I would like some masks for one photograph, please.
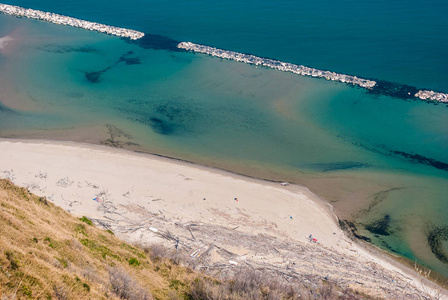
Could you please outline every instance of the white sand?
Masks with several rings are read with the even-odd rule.
[[[421,279],[390,262],[374,255],[369,251],[348,239],[338,226],[330,206],[303,187],[293,185],[285,186],[275,183],[253,179],[214,169],[169,159],[104,147],[67,142],[22,141],[0,139],[0,177],[12,179],[15,184],[28,187],[35,194],[45,196],[56,204],[78,216],[84,215],[90,218],[103,220],[120,227],[121,237],[144,245],[161,239],[149,227],[156,228],[160,232],[168,228],[181,229],[173,224],[208,224],[230,229],[237,227],[238,232],[255,236],[269,235],[287,241],[321,249],[356,260],[356,263],[379,265],[404,282],[422,288]],[[272,263],[281,258],[267,255],[260,258],[258,253],[247,254],[249,246],[228,244],[234,253],[250,255],[252,260],[267,259]],[[212,261],[224,259],[216,253],[210,253]],[[311,234],[319,241],[315,245],[307,237]],[[195,238],[195,247],[200,247]],[[194,244],[192,239],[187,243]],[[426,287],[427,291],[435,292]]]

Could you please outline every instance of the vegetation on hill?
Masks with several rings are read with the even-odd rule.
[[[163,299],[177,297],[184,298],[190,291],[189,286],[199,276],[190,269],[182,267],[167,260],[151,261],[143,250],[125,243],[114,236],[113,233],[96,228],[89,219],[85,217],[78,219],[44,199],[31,194],[24,188],[18,188],[5,179],[0,182],[0,299],[37,299],[153,299]]]
[[[76,218],[67,212],[49,202],[45,198],[36,196],[6,180],[0,180],[0,299],[174,299],[336,299],[357,299],[361,297],[348,289],[342,289],[329,282],[311,286],[293,281],[285,281],[283,277],[248,268],[237,268],[231,278],[224,279],[198,273],[179,263],[190,264],[188,258],[179,253],[168,251],[159,245],[146,250],[128,244],[115,237],[111,231],[99,229],[86,217]]]

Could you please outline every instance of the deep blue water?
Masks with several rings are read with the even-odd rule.
[[[94,1],[82,0],[74,2],[64,1],[28,1],[7,1],[6,3],[50,11],[113,25],[131,28],[145,32],[162,35],[181,41],[189,41],[242,52],[349,74],[385,80],[434,89],[448,90],[448,78],[445,74],[448,66],[448,58],[445,50],[448,45],[447,29],[448,25],[448,6],[445,1],[437,0],[386,1],[358,1],[352,0],[336,1],[258,1],[254,0],[217,2],[213,1],[145,1],[141,0],[121,1]]]
[[[437,237],[443,248],[431,248],[427,237],[436,232],[448,232],[448,110],[447,106],[369,94],[364,90],[322,80],[307,78],[195,54],[143,48],[120,39],[86,31],[0,15],[0,36],[11,34],[16,39],[14,51],[0,53],[0,136],[51,138],[101,142],[112,127],[122,130],[114,132],[124,147],[177,157],[259,177],[301,183],[332,203],[341,217],[357,221],[361,234],[370,238],[375,244],[448,274],[448,249],[443,249],[448,234]],[[11,1],[7,3],[143,31],[167,40],[188,41],[343,73],[448,92],[448,59],[446,53],[448,46],[448,5],[441,1],[313,1],[103,1],[81,1],[74,2],[42,1]]]

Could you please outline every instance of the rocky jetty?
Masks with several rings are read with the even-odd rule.
[[[88,21],[78,19],[70,17],[57,14],[30,9],[4,4],[0,4],[0,12],[5,14],[12,15],[18,17],[25,17],[27,18],[41,20],[57,24],[65,25],[84,29],[108,34],[131,39],[132,40],[136,40],[142,38],[144,35],[144,33],[134,30],[116,27]]]
[[[421,90],[415,94],[415,97],[419,98],[423,100],[432,100],[434,101],[448,103],[448,94],[435,92],[433,91],[425,90]]]
[[[258,57],[253,55],[245,54],[232,51],[224,50],[202,45],[196,44],[189,42],[180,42],[178,48],[190,51],[207,54],[213,56],[245,63],[267,67],[286,72],[307,76],[322,78],[329,80],[342,82],[370,89],[376,85],[375,81],[360,78],[353,76],[327,71],[312,68],[301,65],[297,65],[293,64],[270,59]]]

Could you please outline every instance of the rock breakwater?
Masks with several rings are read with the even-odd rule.
[[[415,97],[419,98],[423,100],[432,100],[434,101],[448,103],[448,94],[435,92],[433,91],[425,90],[421,90],[415,94]]]
[[[0,3],[0,12],[6,14],[18,17],[23,17],[33,19],[41,20],[56,24],[65,25],[108,34],[131,39],[132,40],[136,40],[142,38],[144,35],[144,33],[134,30],[116,27],[74,18],[53,13],[19,7]]]
[[[208,46],[196,44],[189,42],[182,42],[177,45],[177,48],[198,53],[208,54],[212,56],[249,64],[266,67],[286,72],[289,72],[300,75],[321,78],[328,80],[337,81],[368,89],[369,93],[389,96],[402,99],[413,99],[418,98],[425,101],[432,101],[444,103],[448,103],[448,94],[441,93],[428,90],[420,90],[415,87],[380,80],[378,81],[360,78],[359,77],[322,70],[275,60],[271,59],[258,57],[253,55],[220,49]]]
[[[223,50],[207,46],[196,44],[189,42],[180,42],[178,48],[190,51],[206,54],[213,56],[259,66],[262,66],[286,72],[290,72],[295,74],[328,79],[326,80],[338,81],[370,89],[376,85],[376,82],[371,80],[359,78],[355,76],[340,74],[333,72],[316,69],[308,67],[275,60],[271,59],[263,58],[252,55],[235,52],[233,51]]]

